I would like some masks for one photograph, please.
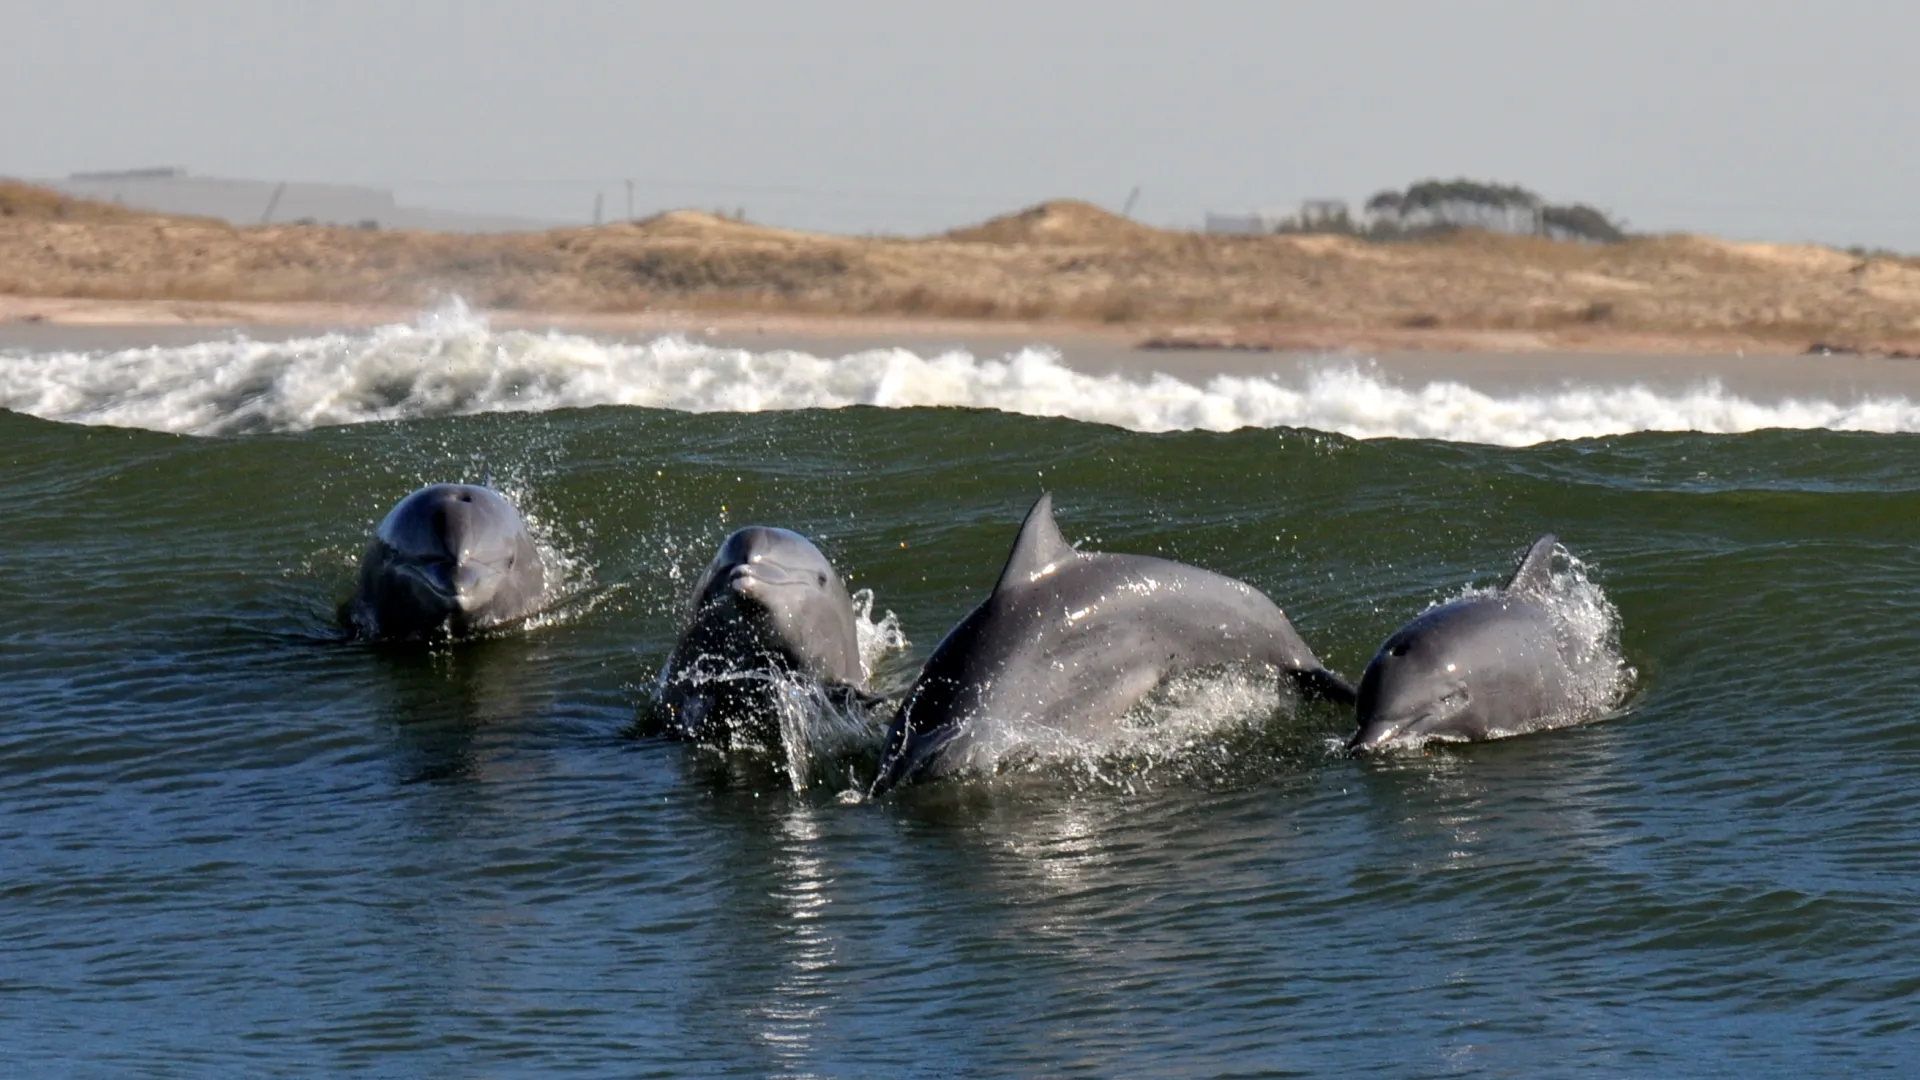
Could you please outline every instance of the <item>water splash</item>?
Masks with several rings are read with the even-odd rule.
[[[1574,679],[1569,697],[1572,703],[1566,711],[1543,717],[1523,730],[1532,731],[1578,723],[1602,717],[1621,705],[1633,685],[1637,672],[1625,661],[1620,642],[1620,614],[1599,584],[1590,579],[1588,565],[1562,544],[1555,544],[1553,555],[1555,564],[1544,599],[1555,632],[1558,649]],[[1467,588],[1453,600],[1496,594],[1497,588]]]
[[[678,670],[664,664],[651,692],[656,701],[666,698],[669,684],[714,707],[735,707],[742,700],[770,710],[771,715],[738,717],[718,726],[725,740],[707,747],[724,754],[766,758],[774,762],[796,792],[805,790],[823,775],[824,767],[875,752],[882,734],[882,701],[848,693],[845,687],[827,687],[810,677],[773,668],[741,668],[731,657],[702,656]],[[890,659],[903,653],[909,645],[896,614],[889,609],[878,619],[873,618],[874,596],[871,589],[861,589],[851,596],[862,674],[870,679]]]
[[[1247,760],[1294,751],[1290,737],[1303,727],[1296,696],[1284,688],[1277,669],[1255,666],[1189,672],[1164,681],[1133,706],[1112,729],[1074,738],[1049,739],[1029,749],[1027,767],[1066,776],[1082,786],[1112,789],[1130,796],[1167,784],[1232,782],[1246,771]]]
[[[990,358],[956,350],[929,356],[885,346],[829,358],[781,348],[758,352],[667,336],[643,343],[618,343],[559,333],[497,332],[457,302],[404,325],[275,342],[232,340],[111,352],[0,353],[0,407],[60,421],[208,435],[305,430],[323,426],[467,414],[620,405],[698,412],[750,412],[865,405],[889,408],[970,407],[1107,424],[1135,431],[1302,427],[1362,438],[1403,437],[1515,446],[1651,430],[1732,433],[1774,428],[1920,432],[1920,403],[1899,396],[1759,402],[1731,393],[1714,380],[1675,392],[1641,386],[1567,387],[1497,396],[1452,380],[1402,386],[1365,365],[1334,359],[1304,366],[1295,376],[1221,376],[1197,383],[1161,374],[1141,378],[1077,373],[1052,349],[1031,346]]]
[[[854,592],[851,597],[854,609],[857,646],[863,676],[871,682],[881,669],[882,661],[892,655],[903,653],[910,645],[897,615],[889,609],[878,621],[873,618],[874,594],[872,590],[864,588]]]
[[[1598,584],[1590,580],[1588,565],[1562,545],[1556,545],[1555,556],[1565,566],[1554,571],[1547,598],[1561,652],[1574,676],[1573,707],[1567,715],[1547,718],[1538,727],[1559,726],[1601,718],[1621,708],[1635,684],[1639,672],[1626,662],[1621,645],[1620,612]]]

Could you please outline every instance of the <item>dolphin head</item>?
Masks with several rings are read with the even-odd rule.
[[[717,602],[729,603],[777,622],[814,598],[831,593],[839,578],[822,553],[805,537],[788,529],[750,525],[727,536],[693,593],[695,610]]]
[[[1458,605],[1446,605],[1412,622],[1389,637],[1366,668],[1357,691],[1358,729],[1347,745],[1349,753],[1360,754],[1392,744],[1417,741],[1426,736],[1445,733],[1452,722],[1473,705],[1471,648],[1464,648],[1454,629]]]
[[[540,568],[522,565],[525,560],[536,560],[522,517],[508,501],[487,487],[441,483],[418,490],[397,504],[379,526],[376,543],[386,546],[391,573],[421,612],[436,612],[461,624],[493,608],[515,581],[522,581]]]
[[[737,616],[763,648],[790,655],[805,668],[842,678],[857,678],[857,642],[853,640],[850,617],[852,602],[834,567],[811,541],[795,531],[767,526],[746,526],[728,536],[694,588],[689,616],[696,621],[707,615]]]

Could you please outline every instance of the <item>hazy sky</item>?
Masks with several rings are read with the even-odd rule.
[[[1197,224],[1207,209],[1290,208],[1305,195],[1352,198],[1433,175],[1518,182],[1556,199],[1593,202],[1644,229],[1688,228],[1734,236],[1920,248],[1920,72],[1920,5],[1894,0],[1340,0],[1292,2],[747,2],[666,3],[473,0],[0,1],[0,174],[60,177],[72,171],[174,163],[204,175],[378,183],[415,204],[584,221],[601,191],[610,217],[623,214],[629,177],[640,213],[680,205],[743,207],[755,221],[846,231],[929,232],[1058,195],[1119,207],[1138,184],[1137,217],[1158,224]]]

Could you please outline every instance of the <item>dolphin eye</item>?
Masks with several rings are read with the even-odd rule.
[[[1395,657],[1401,657],[1405,655],[1408,650],[1408,644],[1405,642],[1401,642],[1392,646],[1389,650],[1389,655]]]
[[[817,583],[823,588],[827,582],[827,577],[823,572],[817,576]]]

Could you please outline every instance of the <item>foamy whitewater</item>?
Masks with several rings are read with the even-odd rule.
[[[1361,438],[1402,437],[1513,446],[1645,431],[1737,433],[1769,428],[1920,432],[1920,404],[1903,397],[1755,402],[1710,381],[1677,393],[1640,386],[1567,388],[1497,397],[1452,380],[1405,387],[1350,359],[1303,367],[1299,379],[1218,376],[1198,385],[1164,374],[1144,379],[1076,373],[1052,349],[1031,346],[994,358],[954,350],[929,357],[887,346],[830,358],[789,350],[749,351],[667,336],[637,345],[559,333],[498,332],[457,304],[405,325],[276,342],[236,339],[112,352],[0,353],[0,407],[59,421],[205,435],[305,430],[325,426],[491,412],[619,405],[697,412],[751,412],[865,405],[887,408],[950,406],[1073,419],[1146,432],[1300,427]]]

